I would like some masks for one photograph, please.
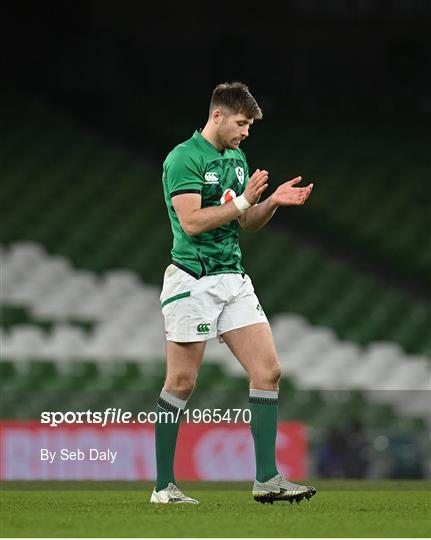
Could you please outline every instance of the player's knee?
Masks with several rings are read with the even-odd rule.
[[[279,363],[274,361],[274,363],[272,363],[252,374],[251,379],[256,388],[265,388],[269,387],[273,388],[277,387],[281,376],[281,368]]]
[[[174,376],[171,375],[166,381],[165,384],[165,389],[166,389],[181,398],[185,399],[189,397],[193,391],[195,385],[196,379],[196,375],[189,373],[179,373]]]
[[[275,364],[275,365],[271,367],[268,371],[268,382],[269,382],[274,385],[278,385],[281,375],[281,368],[279,364]]]

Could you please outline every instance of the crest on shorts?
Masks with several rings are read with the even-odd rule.
[[[236,198],[236,192],[229,188],[225,190],[221,198],[220,199],[221,204],[224,204]]]
[[[244,169],[241,167],[236,167],[235,170],[236,175],[240,184],[243,184],[244,180]]]

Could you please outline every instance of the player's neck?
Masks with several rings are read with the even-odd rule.
[[[220,152],[222,153],[225,149],[223,145],[221,144],[216,132],[215,131],[209,123],[207,123],[203,129],[202,128],[201,134],[204,138]]]

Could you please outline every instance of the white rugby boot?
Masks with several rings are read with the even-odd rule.
[[[275,501],[280,501],[299,502],[304,499],[308,500],[316,494],[317,490],[311,486],[305,486],[293,483],[285,479],[279,473],[266,482],[258,482],[257,479],[254,483],[252,492],[254,499],[258,502],[271,504]]]
[[[198,504],[200,502],[183,494],[173,483],[169,483],[167,487],[157,492],[155,488],[154,488],[150,499],[150,503],[167,504],[180,504],[184,503],[193,504]]]

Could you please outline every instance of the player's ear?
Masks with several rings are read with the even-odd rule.
[[[212,118],[213,122],[217,125],[221,123],[223,117],[223,113],[221,109],[217,109],[217,108],[212,111]]]

